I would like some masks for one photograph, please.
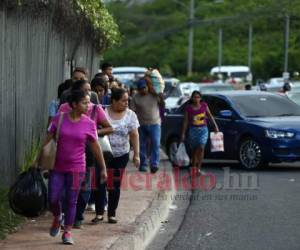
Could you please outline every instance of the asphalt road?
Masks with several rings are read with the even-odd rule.
[[[147,248],[153,250],[159,249],[178,250],[208,249],[245,250],[251,249],[266,250],[300,250],[300,162],[290,164],[283,164],[275,165],[252,172],[243,171],[234,164],[220,163],[206,163],[202,169],[216,177],[215,187],[208,191],[199,186],[191,193],[188,200],[184,194],[175,200],[168,220],[162,226],[156,237]],[[188,192],[181,190],[178,195]]]

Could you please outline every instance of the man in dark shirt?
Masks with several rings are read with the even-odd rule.
[[[72,82],[74,82],[80,80],[88,80],[88,70],[82,67],[76,67],[72,74]],[[60,99],[60,105],[67,102],[67,99],[70,94],[71,94],[71,90],[72,84],[68,89],[63,92]],[[99,104],[99,101],[96,93],[92,91],[90,92],[91,96],[91,99],[90,97],[91,102],[95,104]]]

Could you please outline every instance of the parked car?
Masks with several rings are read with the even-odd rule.
[[[229,80],[233,83],[240,83],[244,81],[251,75],[251,79],[252,77],[252,75],[249,67],[247,66],[216,66],[211,69],[210,74],[216,76],[219,74],[221,74],[223,75],[223,79],[231,79]]]
[[[266,84],[265,84],[267,91],[272,92],[281,92],[283,88],[284,82],[284,78],[276,77],[274,78],[270,78]],[[294,83],[290,82],[290,85],[293,86],[293,84]]]
[[[176,108],[178,105],[178,100],[184,95],[179,85],[178,85],[171,87],[168,92],[165,92],[165,108],[168,110],[174,108]]]
[[[199,89],[202,94],[209,93],[213,93],[223,91],[228,91],[235,90],[233,86],[234,85],[229,84],[213,83],[207,84],[209,83],[202,83],[200,84],[199,85]]]
[[[239,91],[241,90],[212,93],[203,95],[203,99],[207,102],[211,111],[215,118],[220,130],[224,133],[224,152],[210,152],[210,140],[206,147],[205,158],[239,160],[241,166],[247,169],[255,169],[270,162],[274,163],[300,161],[300,107],[291,101],[285,96],[267,92],[255,91]],[[186,103],[177,108],[174,112],[166,114],[165,118],[162,124],[162,132],[161,143],[171,161],[174,159],[182,127],[184,110]]]
[[[163,79],[165,83],[164,94],[166,94],[166,95],[175,87],[179,84],[179,79],[170,77],[163,77]]]
[[[135,81],[144,76],[144,75],[147,70],[147,68],[143,67],[127,67],[123,66],[125,67],[117,67],[113,68],[113,73],[114,77],[118,79],[119,81],[123,83],[129,87],[132,86]]]
[[[267,83],[269,86],[276,87],[282,87],[284,83],[284,78],[280,77],[272,77],[274,78],[270,78]]]
[[[234,90],[233,86],[231,84],[209,83],[201,83],[187,82],[183,82],[185,83],[180,83],[166,99],[165,101],[166,103],[166,108],[168,109],[180,106],[185,100],[187,100],[194,90],[198,90],[199,91],[203,94],[208,93],[213,93],[221,91],[225,91]]]

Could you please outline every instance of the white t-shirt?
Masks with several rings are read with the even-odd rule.
[[[111,146],[113,154],[114,157],[118,157],[123,155],[127,153],[129,153],[130,149],[129,134],[132,130],[137,128],[139,127],[139,123],[136,115],[132,110],[128,109],[127,109],[125,114],[122,119],[118,120],[114,120],[109,116],[108,107],[105,111],[107,117],[113,128],[113,133],[108,136]]]

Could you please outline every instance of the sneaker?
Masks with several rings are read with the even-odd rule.
[[[49,231],[50,236],[55,237],[60,233],[61,227],[60,221],[58,222],[57,223],[54,219],[51,227]]]
[[[139,169],[140,172],[147,172],[147,167],[145,166],[140,166]]]
[[[111,216],[109,216],[108,219],[108,223],[112,224],[116,224],[117,223],[117,219],[115,217]]]
[[[62,238],[63,244],[72,245],[74,244],[74,241],[72,237],[70,232],[64,232],[62,236]]]
[[[159,168],[155,166],[152,166],[150,169],[151,173],[154,174],[157,172]]]
[[[73,228],[80,229],[82,228],[82,221],[80,220],[76,220],[73,225]]]
[[[95,212],[95,204],[88,204],[86,210],[89,211]]]

